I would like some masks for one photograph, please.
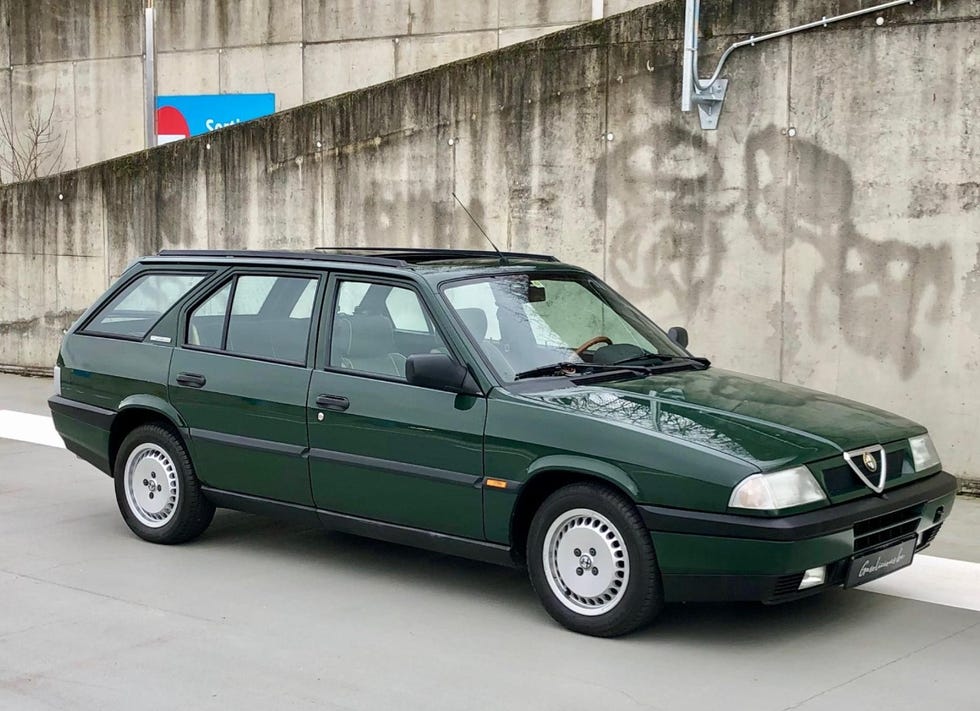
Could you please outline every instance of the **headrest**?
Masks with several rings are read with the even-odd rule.
[[[393,352],[394,348],[393,326],[388,318],[382,315],[355,315],[347,321],[350,333],[345,356],[352,358],[379,357],[385,356]]]
[[[456,310],[466,327],[477,341],[481,341],[485,340],[488,328],[488,321],[486,312],[482,309],[478,308],[465,308]]]

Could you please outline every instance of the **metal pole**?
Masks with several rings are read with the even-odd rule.
[[[718,79],[729,56],[738,49],[771,40],[836,23],[903,5],[914,5],[915,0],[892,0],[874,6],[857,10],[831,17],[824,17],[818,20],[788,29],[757,36],[732,44],[723,54],[713,75],[707,81],[702,82],[698,79],[698,87],[702,90],[706,90]]]
[[[698,51],[698,34],[697,22],[699,15],[700,0],[686,0],[685,28],[684,32],[682,86],[682,112],[688,112],[692,111],[692,104],[694,73],[694,61]]]
[[[156,57],[155,34],[154,0],[146,0],[145,15],[145,36],[144,81],[145,111],[145,140],[147,148],[155,147],[158,140],[156,122]]]

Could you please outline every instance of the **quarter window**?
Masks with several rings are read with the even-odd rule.
[[[138,278],[110,301],[87,326],[85,331],[91,333],[142,339],[163,315],[168,311],[186,294],[205,278],[208,274],[149,274]]]
[[[194,310],[190,316],[188,330],[188,344],[196,346],[214,349],[222,349],[225,317],[232,286],[229,282]]]

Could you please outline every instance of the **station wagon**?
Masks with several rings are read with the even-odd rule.
[[[747,600],[780,604],[833,587],[855,587],[905,566],[932,541],[953,505],[957,481],[944,471],[927,429],[905,418],[836,396],[719,368],[689,352],[684,328],[661,329],[596,276],[548,256],[427,249],[333,249],[295,252],[170,251],[138,260],[66,333],[55,370],[58,393],[49,400],[54,422],[68,449],[112,477],[120,513],[135,534],[153,543],[181,544],[205,533],[217,507],[256,512],[465,557],[525,568],[546,612],[570,630],[598,636],[623,635],[652,621],[667,601]]]

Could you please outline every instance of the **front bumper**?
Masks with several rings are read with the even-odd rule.
[[[733,514],[714,514],[641,505],[640,512],[651,533],[663,577],[665,597],[669,601],[753,600],[773,603],[791,600],[843,584],[850,558],[917,535],[917,551],[928,546],[951,511],[957,487],[956,478],[942,472],[886,493],[798,515],[767,519]],[[823,585],[799,591],[804,570],[827,565],[827,580]]]

